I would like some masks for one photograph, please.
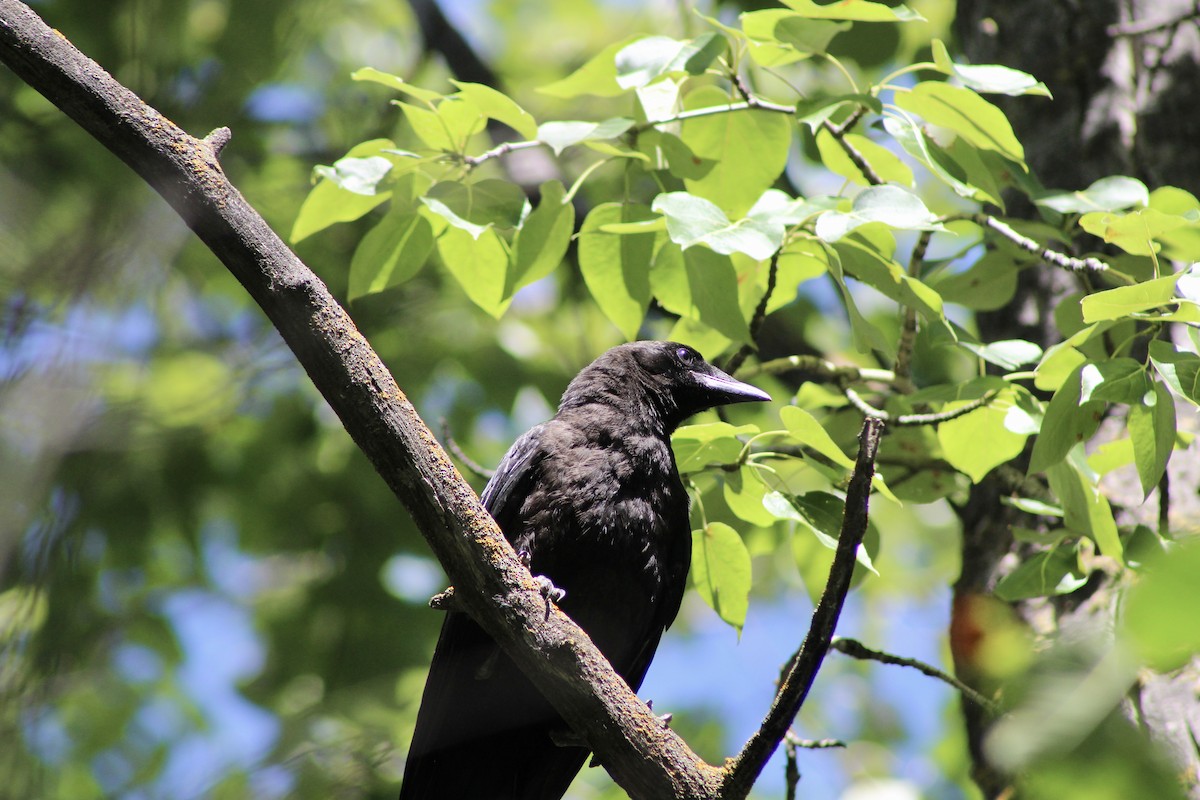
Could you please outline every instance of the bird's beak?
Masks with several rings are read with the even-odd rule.
[[[741,382],[720,370],[710,366],[710,371],[701,372],[696,370],[692,373],[699,384],[709,392],[714,405],[718,405],[756,401],[768,401],[772,398],[765,392],[749,384]]]

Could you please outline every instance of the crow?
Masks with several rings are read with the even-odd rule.
[[[697,412],[724,404],[770,400],[769,395],[718,370],[687,345],[645,340],[618,346],[604,353],[570,382],[554,418],[526,432],[509,450],[482,494],[482,503],[532,571],[565,592],[558,606],[583,628],[631,689],[638,690],[664,630],[672,623],[680,607],[691,556],[689,499],[676,467],[669,437],[679,424]],[[569,731],[564,720],[490,637],[464,612],[450,610],[445,618],[424,691],[402,781],[400,800],[556,800],[564,794],[589,753],[584,746],[557,746],[551,736]]]

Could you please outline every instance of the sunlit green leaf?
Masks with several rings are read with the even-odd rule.
[[[1175,287],[1180,275],[1176,274],[1128,286],[1124,286],[1088,295],[1082,299],[1082,311],[1084,321],[1090,323],[1121,318],[1136,312],[1157,308],[1173,299],[1175,295]]]
[[[1176,395],[1200,405],[1200,356],[1191,352],[1178,350],[1170,343],[1156,339],[1149,343],[1149,353],[1156,371]]]
[[[1176,438],[1176,415],[1173,397],[1163,384],[1155,381],[1143,401],[1130,406],[1127,421],[1134,452],[1134,459],[1144,495],[1148,495],[1158,484],[1170,459]]]
[[[293,244],[333,224],[358,219],[388,199],[391,192],[379,190],[378,178],[369,191],[353,191],[340,185],[336,180],[324,177],[313,189],[306,198],[298,213],[289,238]],[[377,139],[361,143],[350,150],[342,161],[349,163],[353,160],[373,158],[385,150],[396,146],[390,139]],[[366,184],[361,184],[356,188],[367,189]]]
[[[509,253],[504,243],[492,228],[483,230],[478,236],[449,224],[437,237],[437,249],[443,265],[454,277],[472,301],[487,313],[497,318],[503,315],[509,304],[509,300],[504,294],[509,264]]]
[[[613,97],[628,91],[617,83],[616,55],[629,44],[641,38],[640,36],[631,36],[619,42],[607,46],[573,73],[557,81],[542,87],[538,91],[553,97],[567,99],[585,95],[604,97]]]
[[[874,172],[874,176],[886,183],[892,183],[910,187],[914,184],[911,170],[891,151],[864,136],[848,132],[840,138],[859,155]],[[845,147],[826,130],[822,128],[816,134],[816,143],[824,166],[836,174],[863,185],[873,183],[849,155]]]
[[[857,227],[874,222],[879,222],[893,228],[905,230],[945,230],[938,219],[913,192],[896,186],[882,185],[867,188],[856,196],[848,212],[830,211],[818,217],[815,233],[824,241],[834,243]]]
[[[540,199],[538,207],[525,218],[514,241],[514,259],[509,281],[505,289],[505,295],[510,296],[522,287],[542,278],[551,273],[562,261],[566,254],[574,228],[575,214],[574,206],[565,198],[565,189],[558,180],[544,182],[539,189]]]
[[[1129,213],[1107,212],[1094,212],[1085,214],[1078,220],[1081,228],[1109,243],[1115,244],[1132,255],[1149,255],[1158,251],[1160,247],[1156,240],[1162,235],[1183,227],[1195,225],[1200,219],[1200,215],[1193,213],[1192,220],[1180,215],[1169,215],[1151,208],[1143,208]]]
[[[1083,191],[1065,192],[1044,195],[1036,199],[1036,203],[1064,214],[1103,211],[1117,211],[1137,206],[1145,206],[1149,201],[1149,191],[1143,182],[1134,178],[1123,176],[1109,176],[1096,181]]]
[[[671,72],[686,72],[690,74],[702,74],[707,67],[726,50],[727,42],[720,34],[711,32],[687,41],[680,41],[664,36],[652,36],[639,39],[622,48],[615,54],[616,82],[623,90],[644,86]]]
[[[377,225],[363,237],[355,251],[350,266],[348,296],[351,301],[365,295],[380,292],[404,283],[422,267],[434,246],[433,230],[427,220],[409,209],[399,208],[383,217]]]
[[[1046,470],[1046,476],[1052,490],[1063,504],[1065,526],[1077,532],[1087,535],[1095,541],[1101,553],[1123,564],[1123,548],[1108,499],[1099,489],[1092,475],[1086,473],[1086,466],[1081,466],[1072,459],[1057,462]]]
[[[1050,97],[1050,92],[1046,86],[1027,73],[1000,65],[963,65],[954,63],[950,58],[946,45],[940,39],[934,39],[931,44],[934,61],[940,71],[957,78],[967,87],[981,93],[994,93],[1016,96],[1029,94]]]
[[[915,85],[911,92],[898,92],[894,101],[900,108],[916,113],[928,122],[954,131],[977,147],[994,151],[1019,164],[1024,163],[1024,151],[1003,112],[971,90],[942,82],[926,81]]]
[[[986,405],[956,418],[940,423],[937,428],[937,437],[946,460],[977,483],[994,468],[1015,458],[1023,451],[1027,436],[1015,433],[1006,426],[1006,417],[1016,401],[1013,392],[1010,388],[996,396]],[[940,410],[945,413],[968,404],[966,401],[947,404]]]
[[[1082,587],[1087,581],[1087,575],[1080,570],[1078,563],[1078,555],[1074,547],[1060,546],[1048,552],[1036,553],[1021,562],[1014,570],[999,581],[994,590],[997,597],[1008,602],[1014,602],[1031,598],[1068,594]]]
[[[676,455],[678,469],[683,474],[698,471],[711,464],[731,464],[736,462],[744,447],[743,441],[736,437],[752,435],[759,432],[758,427],[753,425],[734,426],[724,422],[683,425],[672,436],[672,446]]]
[[[692,531],[692,553],[691,578],[702,598],[722,619],[740,632],[745,622],[752,580],[750,555],[737,532],[722,522],[711,522],[703,528]]]
[[[431,104],[435,101],[442,99],[443,95],[437,92],[419,87],[407,82],[401,77],[381,71],[372,67],[364,67],[353,72],[350,77],[356,81],[365,81],[377,83],[406,94],[419,101]]]
[[[834,19],[871,22],[920,21],[924,19],[920,14],[902,4],[891,6],[867,0],[843,0],[839,2],[822,5],[810,0],[784,0],[785,5],[806,17],[817,19]]]
[[[536,138],[540,141],[545,142],[556,154],[560,154],[565,148],[585,141],[613,139],[626,132],[633,124],[633,120],[626,118],[612,118],[599,122],[571,121],[552,121],[544,123],[537,128]]]
[[[606,203],[595,207],[585,219],[579,235],[578,255],[581,272],[591,294],[605,314],[628,340],[635,340],[650,299],[650,268],[653,255],[655,237],[654,233],[626,234],[607,233],[600,230],[606,224],[650,219],[653,215],[647,207],[633,204]]]
[[[683,123],[681,138],[697,157],[714,161],[714,166],[704,177],[685,181],[688,192],[716,203],[731,219],[743,216],[780,175],[786,163],[793,130],[786,115],[764,111],[738,111],[688,119]],[[732,101],[727,93],[713,86],[704,86],[685,96],[685,108],[692,109],[729,105]]]
[[[1048,406],[1031,455],[1029,469],[1031,473],[1042,471],[1062,461],[1071,449],[1092,435],[1099,423],[1104,403],[1097,401],[1082,402],[1080,398],[1083,367],[1077,368],[1055,393]]]

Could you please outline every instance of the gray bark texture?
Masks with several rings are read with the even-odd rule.
[[[956,33],[967,58],[976,64],[997,63],[1029,72],[1047,84],[1054,96],[1053,103],[1024,98],[990,98],[1004,109],[1024,147],[1030,167],[1047,188],[1077,190],[1108,174],[1140,178],[1151,188],[1170,184],[1200,194],[1200,4],[1188,0],[962,0],[957,5]],[[1125,718],[1151,738],[1174,762],[1191,798],[1200,799],[1200,662],[1196,661],[1172,675],[1143,672],[1121,706]],[[1009,533],[1018,513],[997,502],[1006,489],[987,481],[976,488],[960,513],[963,524],[963,568],[955,590],[955,619],[972,598],[986,596],[1012,564],[1020,546]],[[1094,651],[1106,649],[1115,616],[1121,578],[1098,571],[1083,589],[1054,601],[1039,600],[1016,603],[1014,609],[1037,636],[1051,634]],[[1059,298],[1080,289],[1077,276],[1047,268],[1024,270],[1013,306],[980,317],[980,328],[987,340],[1026,338],[1045,347],[1059,340],[1051,314]],[[1169,465],[1171,530],[1195,530],[1200,517],[1196,461],[1190,452],[1180,452]],[[1011,780],[987,759],[986,735],[992,721],[966,703],[964,713],[977,782],[988,798],[1006,795]],[[1106,486],[1121,525],[1139,521],[1157,527],[1158,490],[1144,502],[1134,487]],[[1037,218],[1031,205],[1012,202],[1008,214]],[[1195,426],[1187,409],[1179,408],[1180,427]],[[959,663],[960,673],[970,680],[970,665]]]

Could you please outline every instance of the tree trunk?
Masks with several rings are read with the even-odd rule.
[[[1059,0],[960,0],[955,28],[967,58],[974,63],[999,63],[1031,73],[1047,84],[1054,96],[1053,103],[1028,98],[988,98],[1004,109],[1024,147],[1030,168],[1047,188],[1077,190],[1104,176],[1118,174],[1139,178],[1151,188],[1168,184],[1196,193],[1200,186],[1200,112],[1194,99],[1200,95],[1200,44],[1196,4],[1189,0],[1101,0],[1094,2]],[[970,606],[974,598],[986,597],[1014,559],[1005,557],[1021,546],[1010,533],[1018,512],[997,502],[1004,491],[994,477],[974,488],[967,503],[959,510],[963,525],[962,573],[955,587],[954,648],[957,669],[970,682],[974,666],[969,661]],[[1142,674],[1124,702],[1124,715],[1170,755],[1194,798],[1200,798],[1200,661],[1171,675]],[[1041,599],[1015,603],[1014,610],[1036,634],[1051,634],[1101,650],[1110,640],[1120,577],[1098,571],[1080,591],[1049,601]],[[1024,337],[1046,347],[1061,339],[1051,315],[1058,299],[1078,289],[1076,276],[1048,268],[1025,269],[1012,307],[978,317],[985,341]],[[1010,781],[988,758],[984,742],[991,721],[967,703],[964,712],[976,780],[987,797],[998,797]],[[1196,500],[1196,469],[1180,453],[1170,462],[1170,519],[1173,530],[1192,528],[1200,515]],[[1115,486],[1109,494],[1122,526],[1139,520],[1157,528],[1157,490],[1142,505],[1141,496],[1123,497]],[[1011,215],[1037,217],[1030,204],[1013,202],[1006,211]],[[1192,411],[1179,408],[1181,428]]]

